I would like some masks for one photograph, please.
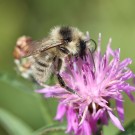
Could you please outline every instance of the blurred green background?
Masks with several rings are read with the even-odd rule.
[[[34,93],[33,90],[32,84],[17,75],[14,69],[15,66],[13,60],[12,54],[17,38],[23,35],[27,35],[33,37],[33,39],[40,39],[46,36],[51,28],[57,25],[69,25],[77,27],[84,32],[89,30],[91,37],[97,41],[98,33],[101,32],[102,34],[102,47],[104,51],[108,40],[111,36],[113,40],[112,45],[112,49],[121,48],[121,59],[128,57],[133,58],[133,64],[129,67],[135,72],[135,16],[135,0],[115,0],[111,1],[105,0],[57,0],[58,1],[50,0],[0,0],[0,72],[4,75],[0,81],[0,120],[2,121],[0,124],[0,135],[5,135],[18,133],[14,135],[26,135],[25,130],[29,132],[32,130],[35,131],[40,128],[46,125],[53,123],[53,118],[55,115],[57,103],[55,100],[49,99],[44,99],[39,95]],[[125,96],[124,108],[125,108],[125,125],[129,123],[133,119],[135,119],[135,105]],[[109,126],[104,128],[105,135],[113,135],[118,132],[117,128],[110,124]],[[21,125],[25,125],[23,129]],[[13,119],[16,119],[15,123]]]

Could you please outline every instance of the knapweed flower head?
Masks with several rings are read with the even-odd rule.
[[[108,124],[109,118],[113,124],[121,130],[124,131],[124,129],[121,123],[124,121],[123,95],[122,94],[123,92],[127,94],[132,101],[134,101],[134,97],[132,96],[131,92],[135,90],[135,87],[130,84],[126,81],[134,77],[134,75],[128,67],[128,65],[132,63],[132,61],[129,57],[120,62],[120,49],[114,50],[111,49],[111,38],[109,41],[106,51],[102,56],[101,51],[101,35],[99,35],[97,50],[93,54],[93,59],[90,53],[87,53],[86,58],[84,59],[79,58],[77,61],[74,57],[67,65],[67,70],[62,73],[61,74],[67,85],[71,88],[76,91],[77,94],[70,93],[63,88],[58,85],[48,87],[37,91],[37,92],[45,95],[45,97],[54,97],[59,99],[59,103],[56,118],[54,119],[61,120],[66,116],[67,122],[67,133],[72,133],[72,132],[76,135],[92,135],[92,133],[96,133],[100,125]],[[116,102],[116,106],[112,108],[110,104],[111,99]],[[119,116],[116,116],[114,112],[116,110]]]

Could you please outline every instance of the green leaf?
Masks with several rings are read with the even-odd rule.
[[[32,134],[33,135],[46,135],[51,134],[52,135],[52,134],[57,132],[64,131],[66,130],[66,126],[64,125],[50,125],[52,126],[47,126],[43,127],[40,129],[39,129]]]
[[[37,102],[40,109],[41,114],[45,122],[45,123],[50,124],[54,123],[53,122],[53,118],[51,114],[49,109],[47,108],[49,108],[49,104],[43,101],[46,99],[42,98],[42,96],[41,95],[33,91],[35,89],[39,89],[38,85],[37,85],[33,83],[32,87],[31,88],[26,85],[24,85],[26,84],[20,81],[16,79],[18,78],[12,76],[12,75],[1,73],[0,74],[0,81],[5,83],[10,86],[16,88],[17,90],[21,90],[21,91],[26,93],[31,94],[35,97]],[[51,106],[52,108],[52,105]]]
[[[132,121],[132,122],[128,124],[125,128],[125,131],[123,132],[118,133],[117,135],[135,135],[135,120]]]
[[[0,123],[6,130],[10,135],[31,135],[31,134],[33,130],[23,121],[9,112],[1,108],[0,109]]]

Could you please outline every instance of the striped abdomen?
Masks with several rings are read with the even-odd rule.
[[[34,57],[34,58],[33,73],[36,80],[40,82],[46,82],[48,78],[49,78],[51,74],[53,69],[52,65],[53,57],[51,54],[46,53],[44,54],[39,54],[39,55]]]

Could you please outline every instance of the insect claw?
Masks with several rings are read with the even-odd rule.
[[[75,94],[81,98],[81,97],[76,91]]]
[[[74,90],[68,87],[64,87],[67,89],[65,90],[69,90],[67,91],[73,94],[77,95],[81,98],[82,97],[78,94],[79,93]]]

